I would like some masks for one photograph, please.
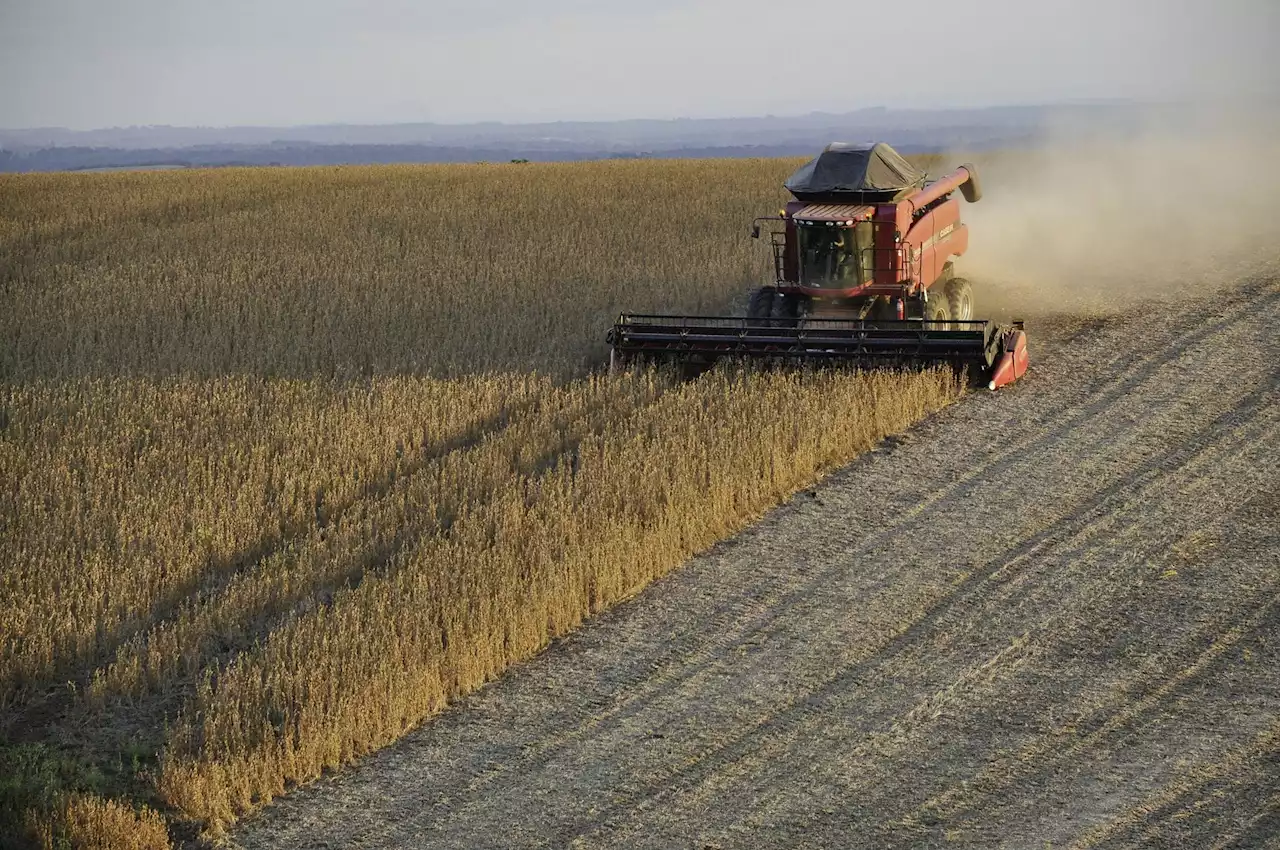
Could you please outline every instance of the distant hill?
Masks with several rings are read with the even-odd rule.
[[[81,131],[52,128],[0,131],[0,171],[18,172],[166,166],[183,167],[502,161],[515,160],[548,161],[633,157],[726,157],[806,155],[833,141],[887,141],[906,152],[977,150],[1024,144],[1046,136],[1132,133],[1156,117],[1176,109],[1121,103],[940,110],[867,109],[848,113],[718,119],[643,120],[525,124],[466,124],[326,125],[283,128],[261,127],[136,127]]]

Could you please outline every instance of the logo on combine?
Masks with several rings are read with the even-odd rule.
[[[954,231],[956,226],[954,223],[943,228],[922,243],[913,249],[911,258],[913,262],[919,260],[924,250],[927,250],[948,238]]]

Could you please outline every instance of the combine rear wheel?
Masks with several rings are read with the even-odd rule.
[[[948,304],[951,319],[966,321],[973,319],[973,306],[972,287],[966,279],[960,278],[953,278],[947,281],[945,288],[945,299]]]

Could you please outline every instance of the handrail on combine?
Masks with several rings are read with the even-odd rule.
[[[905,281],[918,280],[919,259],[899,244],[892,247],[872,246],[858,249],[859,261],[863,266],[872,269],[873,277],[879,273],[892,271],[897,277]],[[795,286],[795,282],[788,279],[786,253],[788,249],[785,231],[770,231],[770,245],[773,256],[775,284],[782,287]],[[865,257],[871,255],[871,263],[865,263]],[[881,262],[887,256],[888,262]]]

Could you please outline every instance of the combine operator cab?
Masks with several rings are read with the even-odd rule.
[[[836,222],[824,221],[796,221],[795,231],[799,264],[798,284],[802,290],[821,292],[855,289],[874,283],[874,269],[873,224],[870,220]]]

